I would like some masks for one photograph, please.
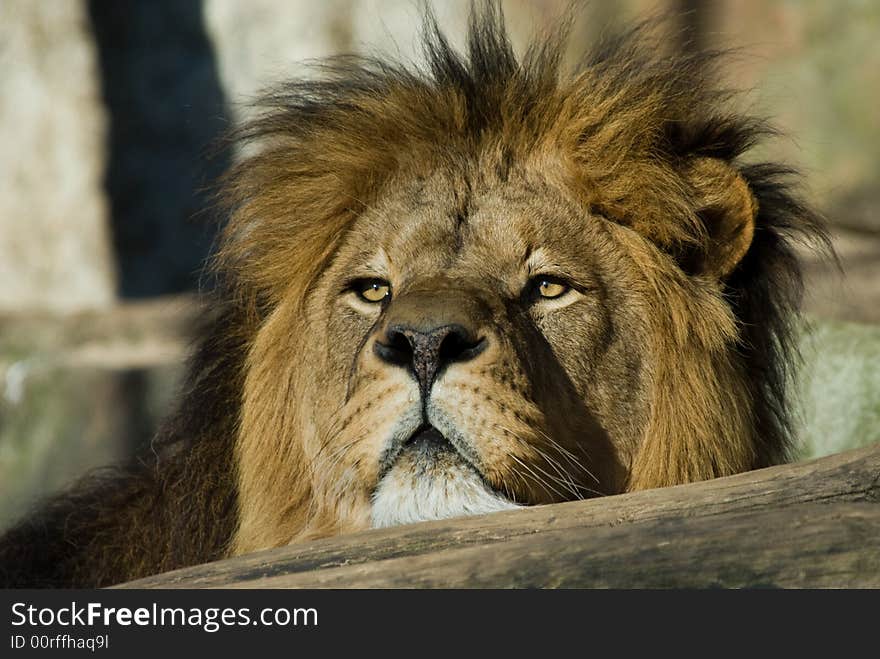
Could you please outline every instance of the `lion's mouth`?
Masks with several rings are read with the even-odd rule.
[[[467,449],[459,446],[430,423],[423,423],[407,438],[393,446],[386,452],[381,461],[379,475],[379,481],[396,465],[403,461],[418,469],[426,471],[435,469],[439,466],[458,464],[474,472],[478,477],[483,478],[482,472],[468,455]]]
[[[372,526],[377,527],[393,526],[398,524],[507,510],[519,506],[490,485],[481,472],[467,456],[467,445],[463,450],[457,444],[466,440],[448,437],[432,425],[424,423],[383,457],[378,484],[372,494]]]
[[[406,457],[412,462],[418,464],[426,464],[435,462],[439,456],[443,455],[449,458],[459,454],[461,460],[469,464],[453,445],[437,428],[430,424],[422,424],[407,438],[392,445],[383,457],[380,468],[380,480],[401,458]]]
[[[417,429],[404,443],[404,447],[412,447],[419,450],[455,450],[451,443],[438,429],[429,424],[424,424]]]

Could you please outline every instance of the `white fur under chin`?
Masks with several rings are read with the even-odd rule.
[[[382,480],[373,496],[372,511],[372,528],[382,528],[411,523],[482,514],[512,509],[521,507],[491,490],[471,468],[465,465],[446,465],[442,468],[424,468],[412,465],[409,461],[395,465]]]

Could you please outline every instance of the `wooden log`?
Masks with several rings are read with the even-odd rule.
[[[284,547],[167,573],[122,585],[135,588],[318,588],[469,587],[880,587],[880,444],[817,460],[774,467],[711,481],[630,494],[365,532]]]

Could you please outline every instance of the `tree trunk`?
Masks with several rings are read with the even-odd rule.
[[[604,498],[359,533],[275,549],[150,577],[123,586],[144,588],[420,588],[602,587],[625,588],[691,587],[880,587],[880,444],[817,460],[775,467],[710,481]]]

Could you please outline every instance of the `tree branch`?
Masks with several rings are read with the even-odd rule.
[[[147,578],[122,586],[144,588],[219,588],[568,587],[880,587],[880,444],[817,460],[774,467],[711,481],[603,498],[353,534],[261,552]]]

